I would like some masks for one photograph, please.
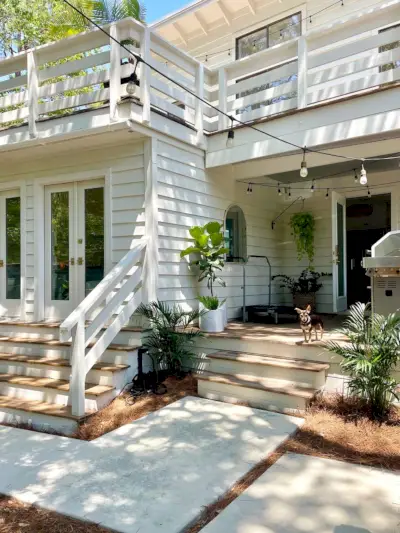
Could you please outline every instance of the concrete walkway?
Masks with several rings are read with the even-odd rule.
[[[298,418],[192,397],[188,397],[91,442],[80,441],[0,426],[0,492],[60,513],[91,521],[120,532],[139,533],[179,533],[199,515],[203,507],[213,502],[257,463],[276,449],[303,421]]]
[[[203,529],[201,533],[356,533],[398,533],[400,529],[400,476],[383,470],[353,465],[348,463],[300,455],[288,454],[283,457],[223,511],[219,516]]]

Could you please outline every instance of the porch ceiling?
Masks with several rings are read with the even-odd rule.
[[[284,184],[298,183],[302,181],[319,180],[328,178],[339,178],[349,174],[355,169],[359,175],[360,163],[358,160],[347,160],[342,162],[325,165],[310,167],[308,169],[308,175],[306,179],[302,180],[299,175],[299,169],[269,175],[264,177],[272,179]],[[366,163],[368,174],[381,173],[395,170],[399,170],[400,158],[399,160],[373,161]],[[399,153],[391,153],[389,154],[383,154],[379,157],[399,156]],[[252,181],[262,182],[262,176],[261,178]]]
[[[278,3],[281,0],[198,0],[175,12],[151,24],[150,28],[157,31],[160,35],[174,44],[179,47],[188,45],[188,41],[200,36],[206,36],[211,31],[221,28],[229,28],[238,18],[249,15],[256,16],[257,12],[263,9],[267,6]]]

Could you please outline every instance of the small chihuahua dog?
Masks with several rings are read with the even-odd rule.
[[[320,332],[320,340],[322,340],[324,331],[323,322],[320,316],[316,315],[311,315],[311,307],[309,304],[305,310],[297,308],[294,310],[299,314],[300,322],[300,326],[303,332],[306,343],[311,342],[312,332],[314,329],[315,333],[315,340],[318,341],[318,329]]]

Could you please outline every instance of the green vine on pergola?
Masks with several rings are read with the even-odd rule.
[[[294,239],[296,244],[298,259],[300,261],[305,257],[307,257],[309,262],[309,268],[312,269],[312,266],[315,255],[314,239],[315,227],[315,219],[311,212],[300,212],[292,215],[290,219],[290,226],[293,232]]]

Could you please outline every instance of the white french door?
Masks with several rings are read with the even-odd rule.
[[[333,281],[333,312],[341,312],[347,310],[347,267],[346,244],[346,199],[333,190],[332,195],[332,243],[333,249],[332,253],[333,263],[332,267]]]
[[[45,190],[45,318],[62,319],[66,317],[104,277],[105,249],[104,207],[104,180],[92,180],[88,182],[79,182],[48,186]]]
[[[0,316],[15,317],[20,316],[21,308],[21,211],[20,192],[17,190],[0,193]]]

